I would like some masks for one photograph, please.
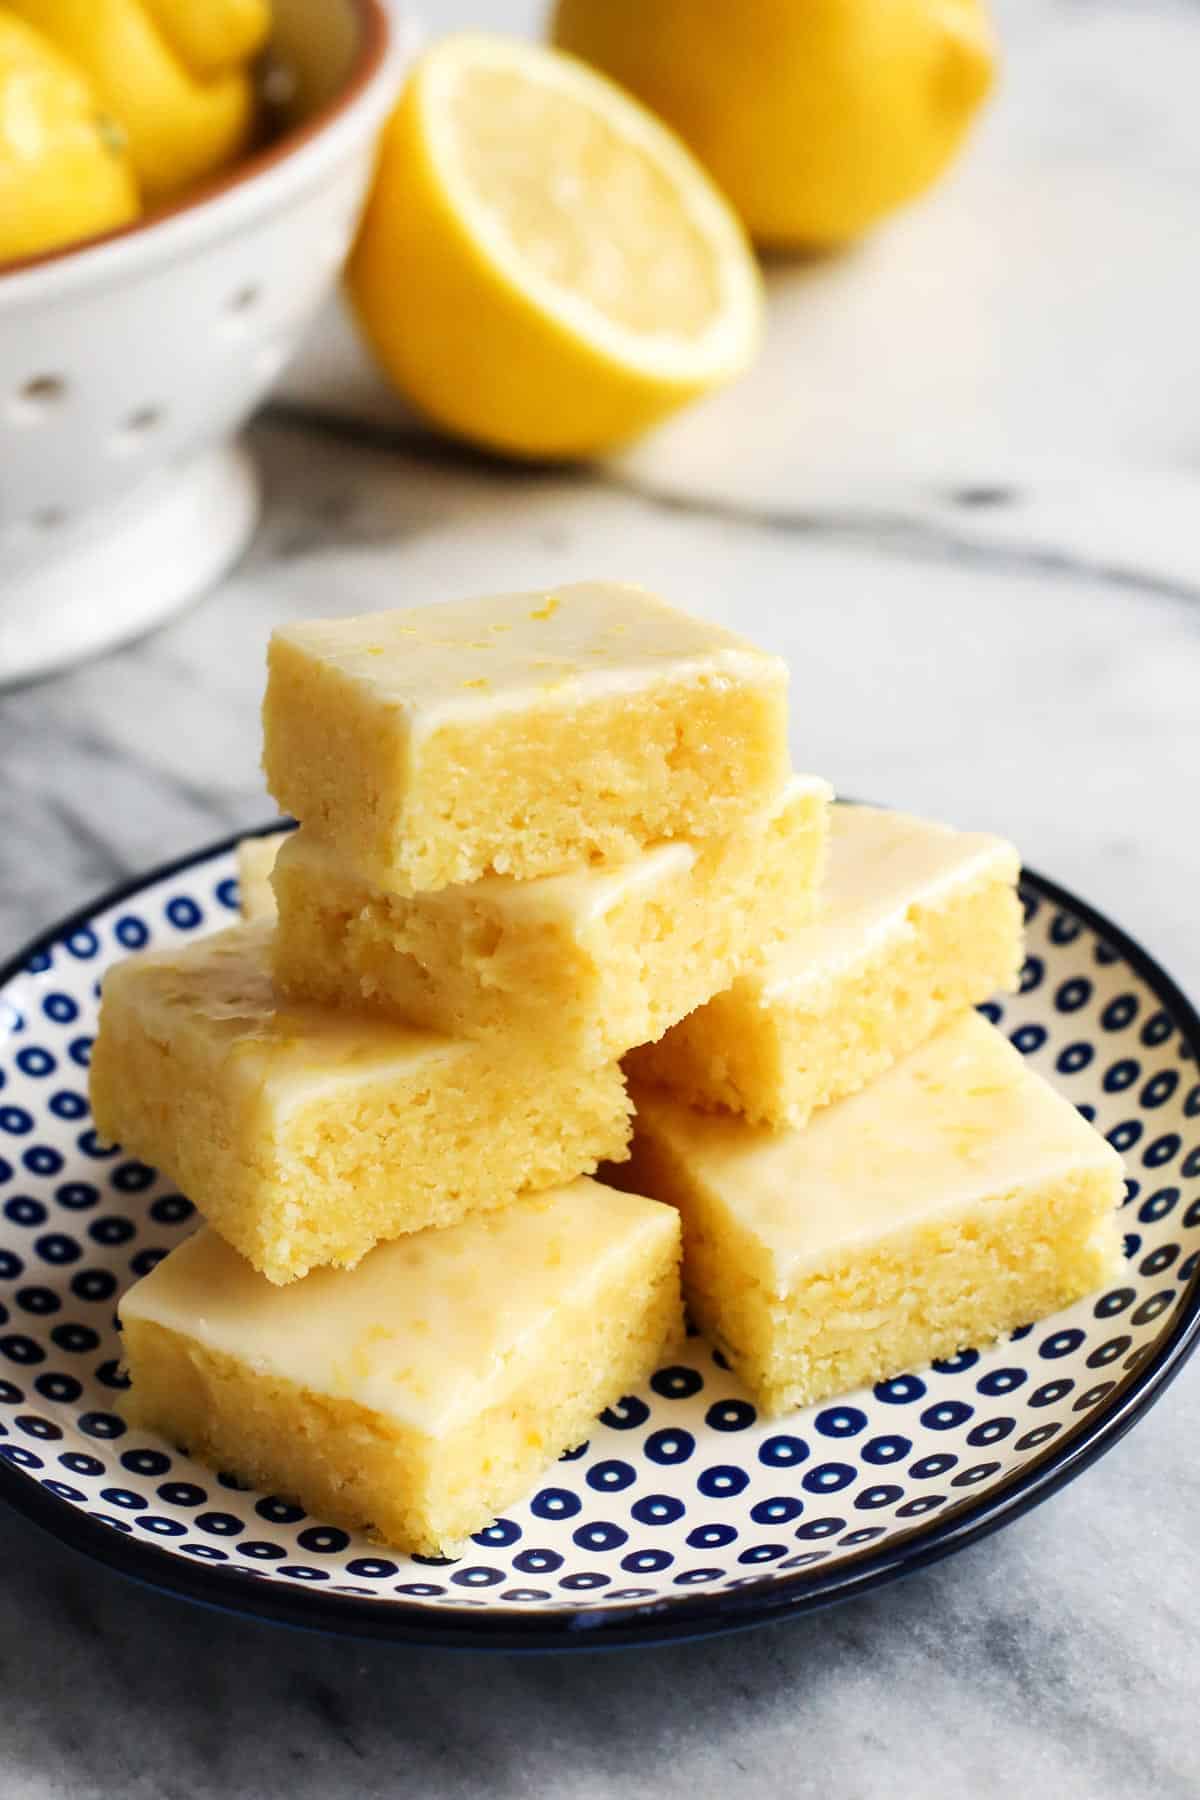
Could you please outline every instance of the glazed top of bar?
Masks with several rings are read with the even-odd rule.
[[[1016,883],[1021,863],[1014,845],[990,834],[965,832],[902,813],[840,802],[831,810],[829,862],[818,918],[765,956],[758,982],[765,999],[787,998],[788,990],[882,947],[890,935],[903,933],[910,909],[916,904],[936,905],[955,889],[990,880]]]
[[[288,1083],[288,1100],[302,1102],[309,1090],[327,1092],[331,1083],[373,1079],[384,1073],[406,1073],[418,1064],[473,1053],[470,1044],[378,1017],[277,1001],[270,973],[271,920],[241,924],[178,947],[140,954],[115,965],[105,978],[104,989],[115,1009],[136,1014],[142,1029],[168,1046],[181,1030],[200,1034],[226,1056],[239,1058],[258,1076]]]
[[[937,1216],[1083,1169],[1102,1169],[1117,1179],[1122,1167],[1120,1157],[1062,1096],[1032,1070],[999,1030],[971,1012],[862,1091],[815,1114],[804,1129],[779,1131],[750,1125],[729,1115],[700,1113],[648,1088],[636,1094],[640,1128],[667,1142],[692,1180],[716,1194],[732,1216],[770,1251],[784,1283],[831,1254],[866,1249],[882,1237],[918,1226]]]
[[[279,628],[274,637],[370,689],[381,704],[429,722],[544,703],[568,694],[577,699],[629,694],[651,687],[667,677],[747,681],[772,687],[787,684],[786,665],[726,629],[683,614],[639,586],[619,583],[585,582],[554,589],[501,595],[361,616],[311,621]]]
[[[274,1286],[209,1229],[195,1234],[125,1294],[120,1306],[122,1320],[149,1320],[255,1369],[322,1395],[344,1399],[434,1437],[500,1399],[520,1373],[523,1351],[557,1317],[565,1334],[579,1322],[571,1309],[618,1280],[625,1261],[659,1239],[666,1253],[677,1238],[678,1224],[672,1208],[583,1179],[446,1228],[422,1231],[376,1247],[352,1270],[320,1269],[287,1286]],[[546,1362],[546,1385],[553,1390],[553,1355]]]

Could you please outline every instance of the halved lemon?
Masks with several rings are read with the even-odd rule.
[[[562,53],[477,35],[445,39],[421,57],[384,134],[376,179],[348,272],[350,291],[365,333],[385,371],[405,395],[446,430],[496,449],[540,457],[584,455],[621,442],[687,400],[737,374],[752,357],[761,331],[761,285],[746,238],[728,205],[679,139],[612,83]]]

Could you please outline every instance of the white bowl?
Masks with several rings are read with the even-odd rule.
[[[243,549],[257,517],[258,491],[254,468],[233,437],[287,360],[344,262],[370,175],[376,135],[401,80],[410,38],[380,0],[275,0],[274,53],[290,80],[286,129],[275,141],[175,209],[105,237],[0,270],[0,686],[31,678],[147,629],[210,584]]]

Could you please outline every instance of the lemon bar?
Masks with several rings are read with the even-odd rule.
[[[298,1501],[315,1516],[350,1528],[366,1528],[403,1549],[427,1553],[451,1550],[526,1493],[544,1467],[588,1435],[595,1414],[646,1379],[681,1333],[678,1215],[656,1202],[581,1180],[490,1214],[379,1246],[351,1271],[325,1269],[283,1289],[271,1285],[211,1230],[200,1230],[128,1291],[120,1303],[124,1358],[132,1382],[122,1406],[130,1421],[177,1441],[199,1459]]]
[[[997,1029],[970,1011],[861,1092],[818,1113],[803,1130],[774,1131],[725,1114],[699,1112],[654,1089],[638,1090],[634,1157],[620,1175],[621,1184],[675,1203],[683,1214],[685,1291],[693,1318],[714,1338],[765,1410],[778,1413],[992,1340],[1006,1330],[1067,1305],[1115,1276],[1123,1254],[1115,1215],[1124,1189],[1122,1159],[1064,1098],[1033,1072]]]
[[[535,1037],[588,1064],[614,1060],[632,1046],[654,1038],[729,982],[760,948],[811,917],[824,860],[830,789],[815,777],[792,777],[778,802],[723,838],[659,844],[627,862],[523,881],[502,875],[407,898],[366,884],[341,864],[336,853],[304,827],[282,846],[273,878],[278,904],[274,973],[278,991],[290,998],[376,1009],[453,1035]]]
[[[1022,912],[1016,889],[1020,860],[1011,843],[985,834],[961,832],[907,815],[840,803],[832,809],[828,872],[817,919],[768,951],[756,967],[670,1030],[659,1043],[633,1052],[627,1067],[639,1080],[655,1082],[696,1107],[723,1106],[757,1122],[801,1127],[817,1108],[855,1092],[963,1010],[1016,985],[1022,961]]]
[[[91,1094],[97,1130],[171,1176],[217,1230],[273,1282],[287,1282],[323,1264],[352,1265],[378,1241],[509,1203],[520,1190],[554,1186],[626,1153],[629,1104],[617,1065],[585,1069],[543,1054],[485,1055],[481,1046],[373,1017],[277,1004],[270,980],[270,925],[240,925],[187,946],[128,959],[107,973],[91,1067]]]
[[[239,908],[243,919],[254,921],[274,918],[276,910],[275,898],[271,885],[271,877],[279,850],[291,833],[280,831],[242,839],[236,846],[236,856]]]
[[[593,583],[287,627],[272,635],[264,713],[264,767],[274,799],[325,839],[365,878],[397,892],[427,891],[497,873],[528,879],[599,859],[625,861],[659,838],[699,839],[723,834],[776,796],[788,773],[785,664],[721,628],[690,618],[633,585]]]

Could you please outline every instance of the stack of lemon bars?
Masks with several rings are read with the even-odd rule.
[[[1017,853],[1004,841],[832,799],[826,782],[790,772],[785,666],[726,631],[682,615],[636,587],[599,584],[294,626],[274,635],[264,713],[267,784],[300,829],[242,846],[243,922],[220,934],[126,960],[107,974],[91,1078],[97,1128],[176,1180],[207,1221],[121,1300],[130,1419],[326,1518],[421,1553],[450,1550],[530,1489],[546,1465],[587,1436],[596,1413],[647,1378],[684,1333],[683,1300],[765,1413],[777,1413],[985,1342],[1102,1284],[1118,1266],[1121,1159],[974,1008],[1016,981],[1022,958]]]

